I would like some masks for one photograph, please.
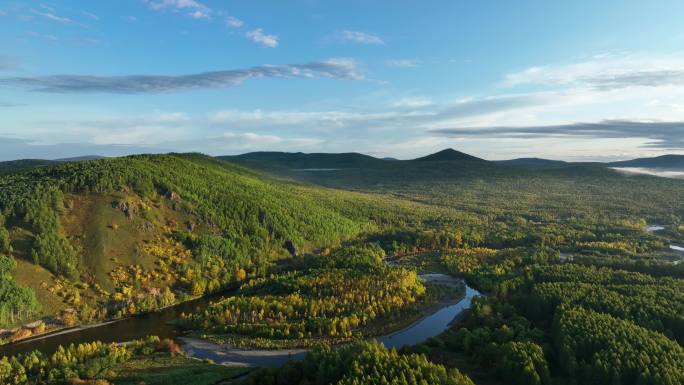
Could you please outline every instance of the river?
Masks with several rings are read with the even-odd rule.
[[[49,354],[55,351],[59,345],[75,344],[99,340],[103,342],[124,342],[142,338],[149,335],[156,335],[162,338],[175,338],[181,335],[181,329],[166,322],[179,318],[182,313],[189,313],[208,306],[213,301],[229,293],[223,293],[203,297],[189,301],[154,312],[138,315],[124,319],[90,326],[61,331],[24,340],[11,344],[0,346],[0,355],[11,355],[36,350]]]
[[[55,351],[59,345],[68,345],[98,340],[105,342],[123,342],[141,338],[150,335],[156,335],[162,338],[174,338],[182,343],[184,351],[195,358],[209,358],[218,363],[247,366],[279,366],[291,359],[301,359],[307,351],[302,349],[288,350],[261,350],[231,349],[202,340],[182,337],[182,330],[166,322],[180,317],[181,313],[189,313],[207,306],[221,295],[215,295],[190,301],[156,312],[140,315],[117,321],[41,336],[0,347],[0,355],[11,355],[36,350],[49,354]],[[388,347],[398,348],[404,345],[420,343],[445,331],[456,317],[471,306],[472,299],[481,293],[466,285],[465,296],[457,302],[446,303],[435,311],[409,326],[397,332],[376,338]],[[428,274],[420,276],[425,280],[448,284],[460,284],[461,280],[442,274]]]
[[[190,356],[203,359],[210,359],[217,363],[240,366],[263,366],[278,367],[291,360],[301,360],[308,350],[302,349],[263,350],[232,348],[199,339],[181,337],[183,348]],[[473,298],[480,295],[478,291],[466,285],[465,295],[459,302],[447,304],[409,326],[391,334],[374,338],[381,342],[388,348],[399,348],[405,345],[414,345],[436,336],[447,330],[454,319],[465,310],[469,309]],[[438,282],[448,276],[439,274],[430,274]]]

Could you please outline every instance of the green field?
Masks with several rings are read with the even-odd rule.
[[[181,356],[169,356],[165,354],[137,358],[124,363],[116,368],[114,375],[108,378],[114,385],[138,385],[142,383],[149,385],[213,385],[225,380],[226,381],[242,376],[251,370],[247,368],[223,366]]]

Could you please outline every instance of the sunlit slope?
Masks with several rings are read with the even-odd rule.
[[[12,273],[18,284],[32,288],[42,305],[41,314],[53,314],[64,307],[99,303],[118,292],[126,294],[126,285],[133,285],[133,292],[174,287],[182,279],[186,286],[202,280],[197,274],[220,277],[206,288],[212,290],[232,280],[235,269],[259,270],[258,261],[287,256],[282,244],[290,240],[301,250],[332,245],[376,228],[377,213],[385,210],[373,208],[372,199],[362,195],[285,183],[212,158],[193,154],[171,155],[146,155],[88,161],[36,168],[0,177],[0,253],[12,256],[19,262]],[[201,240],[187,247],[177,242],[175,233]],[[89,289],[75,287],[67,281],[60,283],[59,276],[91,285]],[[188,286],[187,292],[200,293],[206,289]],[[68,297],[69,291],[80,294],[81,299]],[[225,266],[227,277],[222,279],[221,266]]]

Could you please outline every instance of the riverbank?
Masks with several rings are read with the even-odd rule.
[[[249,366],[259,366],[278,367],[291,360],[301,360],[310,349],[280,349],[276,350],[262,349],[248,349],[236,348],[226,344],[221,344],[203,339],[191,337],[179,337],[178,339],[183,343],[182,348],[191,357],[202,359],[210,359],[217,363],[226,365]],[[465,285],[464,297],[447,305],[438,306],[434,312],[429,313],[402,329],[386,335],[368,338],[370,340],[375,339],[381,342],[388,348],[399,348],[405,345],[417,344],[440,334],[449,328],[460,314],[470,308],[472,299],[481,294],[477,291]]]

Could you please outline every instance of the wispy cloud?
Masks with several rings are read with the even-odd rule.
[[[188,14],[191,18],[199,20],[200,19],[209,19],[212,17],[211,16],[208,12],[197,10]]]
[[[26,33],[28,37],[44,39],[55,41],[59,40],[60,39],[56,36],[51,34],[45,34],[33,31],[29,31]]]
[[[267,134],[262,134],[251,132],[225,132],[220,135],[211,138],[213,147],[231,151],[260,149],[263,150],[272,148],[277,145],[282,146],[293,146],[297,148],[305,147],[315,145],[323,141],[316,138],[285,138],[277,135]]]
[[[404,99],[391,104],[392,110],[369,112],[345,111],[267,111],[261,110],[247,111],[231,110],[217,111],[209,118],[212,123],[222,123],[244,127],[256,127],[263,126],[276,127],[310,125],[321,129],[350,128],[417,129],[426,129],[450,120],[460,118],[468,118],[521,108],[539,103],[545,97],[541,95],[519,95],[506,97],[464,100],[433,108],[416,110],[421,107],[429,107],[430,100],[423,98]]]
[[[416,59],[391,59],[393,60],[388,60],[385,62],[387,66],[398,68],[413,68],[419,66],[421,63],[421,61]]]
[[[44,12],[33,9],[30,11],[35,14],[43,17],[49,20],[65,24],[72,24],[74,21],[66,17],[59,16],[53,13],[49,12]]]
[[[243,26],[244,22],[241,20],[233,16],[229,16],[225,18],[225,22],[226,26],[233,28],[239,28]]]
[[[55,42],[63,42],[81,45],[86,45],[97,44],[101,42],[99,39],[87,37],[67,37],[63,38],[55,35],[49,34],[45,34],[38,32],[32,31],[27,32],[27,36],[38,39],[43,39]]]
[[[653,87],[677,85],[684,85],[684,59],[680,58],[645,57],[631,56],[616,57],[609,55],[607,56],[597,56],[590,60],[571,64],[531,67],[521,71],[508,74],[505,78],[505,85],[512,86],[530,84],[564,86],[581,86],[593,88],[599,90],[611,90],[632,87]]]
[[[684,149],[684,122],[606,120],[594,123],[579,123],[537,126],[507,126],[485,127],[467,127],[445,128],[429,130],[430,133],[449,137],[488,137],[511,138],[526,138],[526,139],[557,136],[572,137],[614,139],[615,138],[642,138],[650,140],[646,147],[666,149]]]
[[[354,61],[349,59],[331,59],[325,61],[285,65],[266,65],[241,69],[218,71],[176,76],[150,75],[110,76],[64,75],[25,77],[8,77],[0,78],[0,87],[21,87],[32,91],[62,93],[116,93],[127,94],[166,93],[197,89],[220,88],[236,86],[249,79],[258,78],[330,78],[354,80],[363,80],[363,75]]]
[[[141,146],[101,145],[95,145],[91,143],[80,142],[64,143],[65,142],[50,145],[38,144],[30,140],[7,137],[0,137],[0,161],[30,158],[31,159],[57,159],[76,156],[94,155],[111,156],[119,156],[137,153],[152,153],[169,152],[171,149],[145,147]]]
[[[382,38],[375,34],[371,33],[364,32],[358,31],[344,30],[339,32],[338,32],[337,36],[341,41],[346,42],[362,44],[379,45],[385,44]]]
[[[406,98],[402,98],[394,102],[391,106],[398,108],[407,108],[412,109],[428,107],[434,105],[433,101],[425,97],[408,97]]]
[[[97,15],[93,13],[85,11],[82,11],[83,15],[84,15],[92,20],[97,21],[101,18]]]
[[[211,19],[212,9],[204,4],[194,0],[161,0],[157,1],[149,0],[145,0],[145,2],[149,8],[155,11],[170,11],[176,13],[182,13],[194,19]]]
[[[278,36],[274,35],[270,35],[263,32],[263,30],[259,28],[246,33],[246,37],[251,41],[255,43],[269,48],[273,48],[277,47],[279,43]]]

